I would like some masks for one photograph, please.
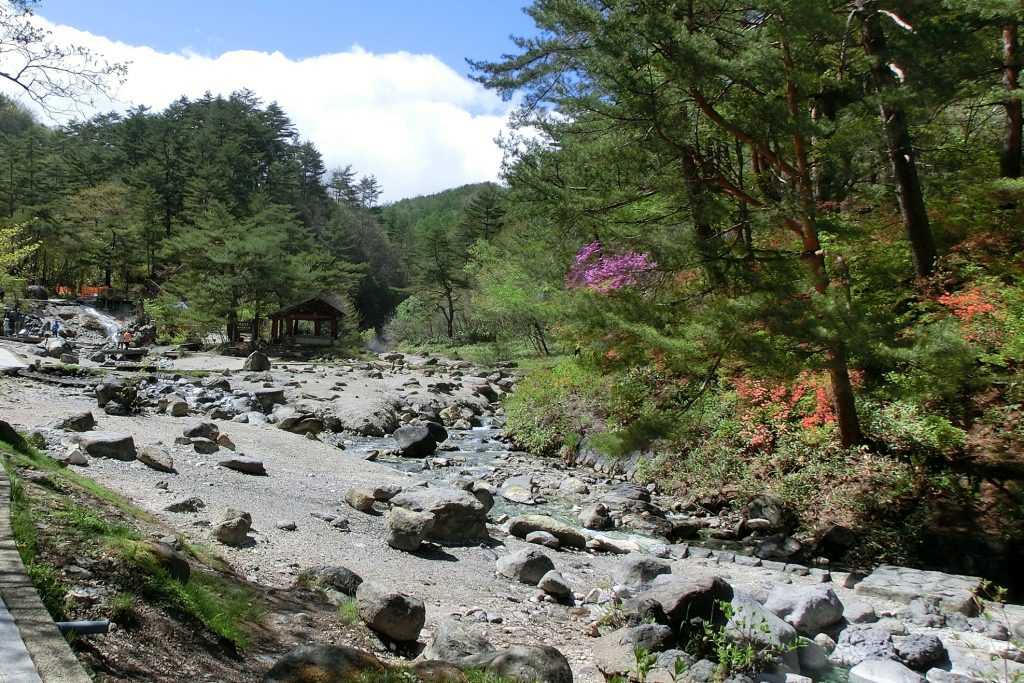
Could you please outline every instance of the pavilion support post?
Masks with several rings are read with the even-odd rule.
[[[319,337],[321,335],[322,327],[322,320],[318,319],[314,321],[314,335]]]
[[[339,335],[339,331],[338,320],[336,316],[331,319],[331,335],[332,339],[337,339]]]

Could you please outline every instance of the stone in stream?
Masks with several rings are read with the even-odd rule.
[[[787,503],[776,496],[768,494],[762,494],[755,497],[748,502],[745,509],[746,518],[767,520],[772,531],[787,533],[793,530],[796,525],[797,519],[795,514]]]
[[[262,683],[301,683],[305,681],[334,681],[371,680],[368,676],[378,675],[384,678],[386,667],[373,655],[347,646],[316,644],[299,645],[281,656],[262,678]]]
[[[170,473],[175,473],[174,465],[172,456],[164,449],[156,445],[146,445],[139,448],[137,455],[137,459],[144,464],[153,469],[158,471]]]
[[[137,452],[133,437],[126,434],[109,431],[91,431],[74,434],[70,439],[71,442],[79,445],[89,455],[96,457],[106,457],[114,459],[127,461],[134,460]]]
[[[464,544],[480,542],[489,539],[486,524],[486,513],[483,506],[471,493],[456,489],[433,489],[416,487],[404,491],[390,500],[392,505],[419,512],[431,512],[435,519],[434,524],[426,539],[441,543]]]
[[[425,623],[425,605],[421,600],[371,582],[362,582],[356,590],[356,601],[359,615],[371,630],[394,641],[409,642],[416,640]]]
[[[465,657],[455,662],[461,669],[478,668],[497,676],[502,676],[512,680],[531,681],[542,681],[546,683],[573,683],[573,674],[570,666],[563,654],[553,647],[544,645],[536,646],[520,646]]]
[[[578,530],[549,516],[541,515],[522,515],[511,520],[509,527],[509,533],[517,537],[525,539],[527,535],[535,531],[542,531],[550,534],[556,538],[562,546],[582,549],[586,547],[586,537]]]
[[[252,475],[263,476],[267,475],[264,463],[259,459],[239,454],[219,461],[218,465],[232,470]]]
[[[941,640],[936,636],[931,634],[915,633],[896,640],[895,646],[898,657],[906,666],[919,671],[925,671],[933,665],[938,663],[946,657],[946,651]]]
[[[596,503],[583,508],[578,517],[582,526],[587,529],[596,530],[604,530],[614,528],[614,522],[610,516],[608,508],[602,503]]]
[[[640,598],[652,598],[660,603],[673,628],[677,633],[684,622],[696,618],[711,621],[719,612],[718,602],[731,602],[734,594],[731,586],[721,577],[706,577],[691,579],[672,574],[657,576],[649,589],[635,597]]]
[[[396,441],[399,453],[404,457],[419,458],[427,457],[435,451],[438,443],[433,433],[425,426],[408,426],[397,429],[392,436]]]
[[[841,632],[835,648],[829,656],[830,663],[836,666],[851,667],[868,660],[881,660],[885,659],[896,660],[897,656],[891,634],[887,630],[873,626],[851,625]]]
[[[536,585],[547,572],[555,569],[554,564],[551,559],[537,548],[529,547],[499,558],[496,563],[496,569],[499,574],[530,585]]]
[[[501,486],[498,494],[510,502],[524,504],[535,504],[535,495],[536,487],[533,476],[528,474],[508,478]]]

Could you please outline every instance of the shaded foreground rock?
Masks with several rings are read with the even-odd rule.
[[[321,683],[325,681],[339,681],[354,680],[366,672],[377,672],[382,674],[386,671],[383,663],[373,655],[353,648],[343,646],[314,644],[299,646],[280,657],[262,679],[263,683]]]
[[[573,683],[572,669],[563,654],[553,647],[543,645],[539,646],[519,646],[471,656],[460,659],[457,663],[463,669],[478,668],[495,675],[526,681],[544,681],[544,683]]]
[[[448,618],[437,626],[431,639],[424,649],[422,655],[426,659],[453,662],[465,657],[495,651],[494,646],[482,636],[478,634],[467,624],[453,618]]]
[[[362,582],[356,590],[356,598],[359,615],[370,628],[377,633],[395,641],[408,642],[416,640],[425,623],[425,605],[421,600],[371,582]]]

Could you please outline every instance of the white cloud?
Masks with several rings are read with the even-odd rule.
[[[144,104],[158,112],[180,97],[197,98],[207,92],[224,95],[247,87],[266,103],[276,101],[294,123],[302,138],[311,141],[322,152],[327,168],[349,164],[360,174],[375,174],[383,187],[385,200],[427,194],[463,184],[497,179],[502,153],[493,140],[504,130],[511,105],[431,56],[405,53],[372,54],[355,45],[347,51],[294,61],[279,52],[233,51],[213,57],[190,52],[171,54],[158,52],[149,47],[129,45],[64,26],[49,25],[56,43],[84,45],[111,61],[130,62],[127,80],[117,93],[117,101],[103,101],[86,114]]]

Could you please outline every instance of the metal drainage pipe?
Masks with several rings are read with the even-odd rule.
[[[105,634],[109,632],[110,623],[109,620],[82,621],[56,622],[56,625],[62,634],[86,635],[99,634]]]

